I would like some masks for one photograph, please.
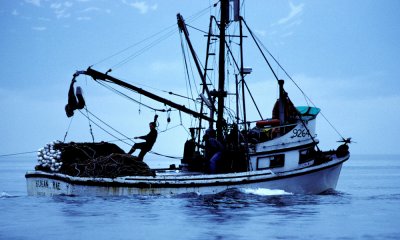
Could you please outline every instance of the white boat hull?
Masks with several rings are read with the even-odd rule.
[[[72,195],[99,196],[106,196],[115,195],[119,196],[134,195],[149,195],[153,194],[168,195],[172,195],[188,193],[209,194],[214,194],[230,188],[253,188],[279,189],[290,193],[307,194],[317,194],[332,189],[336,188],[342,165],[349,157],[348,155],[342,158],[336,158],[326,163],[301,169],[285,172],[275,173],[269,170],[236,173],[218,174],[193,174],[177,171],[171,171],[157,174],[157,176],[153,177],[132,176],[115,178],[92,178],[74,177],[63,174],[38,171],[31,171],[26,173],[27,187],[28,195],[35,196]]]

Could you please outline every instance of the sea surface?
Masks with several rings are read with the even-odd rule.
[[[35,156],[0,157],[0,239],[129,239],[200,239],[241,239],[245,240],[254,239],[400,239],[400,155],[354,155],[344,164],[336,191],[320,195],[296,195],[274,189],[235,189],[214,195],[204,195],[191,194],[174,197],[152,196],[102,197],[71,197],[67,196],[47,197],[35,197],[27,196],[24,174],[28,170],[32,170],[36,162]],[[162,164],[169,165],[170,162],[149,161],[149,165],[157,166]]]

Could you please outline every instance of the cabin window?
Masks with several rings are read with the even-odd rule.
[[[285,156],[284,154],[277,154],[279,155],[275,155],[263,157],[259,157],[257,160],[257,170],[261,170],[271,168],[283,167],[284,166],[284,162]]]
[[[283,167],[284,165],[285,156],[284,154],[281,154],[273,156],[274,157],[273,160],[270,161],[270,168],[272,168]]]
[[[311,161],[312,160],[314,156],[314,152],[315,152],[313,148],[307,148],[309,149],[304,149],[299,151],[300,156],[299,157],[299,164],[300,164]]]

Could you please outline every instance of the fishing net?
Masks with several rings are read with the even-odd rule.
[[[36,170],[39,170],[51,172],[57,172],[73,176],[82,177],[102,177],[113,178],[123,176],[153,176],[154,174],[148,166],[147,164],[135,157],[125,153],[121,148],[114,144],[104,142],[96,143],[77,143],[73,142],[69,143],[53,142],[38,150],[38,159],[39,165],[36,166]]]

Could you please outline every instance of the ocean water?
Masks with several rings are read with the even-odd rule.
[[[245,240],[252,239],[400,239],[400,156],[376,155],[356,155],[344,164],[336,191],[320,195],[296,195],[275,189],[235,189],[214,195],[204,195],[190,194],[173,197],[153,196],[103,197],[71,197],[67,196],[47,197],[29,197],[26,192],[25,171],[33,169],[36,161],[33,157],[0,157],[0,239],[162,239],[241,239]],[[156,165],[161,163],[151,162]]]

